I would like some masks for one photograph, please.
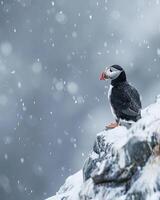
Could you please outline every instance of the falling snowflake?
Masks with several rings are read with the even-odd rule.
[[[32,66],[32,70],[35,74],[39,74],[42,70],[42,66],[40,62],[36,62],[35,63],[34,62]]]
[[[157,48],[157,55],[160,56],[160,48]]]
[[[74,82],[69,82],[67,85],[67,89],[70,94],[76,94],[78,91],[78,85]]]
[[[67,20],[67,16],[61,11],[57,13],[55,17],[57,22],[61,24],[66,24]]]
[[[5,56],[9,56],[12,52],[12,47],[11,43],[7,42],[5,42],[1,44],[0,47],[1,53]]]

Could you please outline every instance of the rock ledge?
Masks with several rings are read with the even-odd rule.
[[[68,178],[65,183],[55,195],[47,200],[122,200],[160,200],[160,146],[159,148],[160,140],[160,98],[157,98],[156,102],[142,111],[142,119],[132,125],[133,126],[129,129],[123,126],[117,127],[117,128],[99,133],[93,146],[93,149],[86,161],[82,170]]]

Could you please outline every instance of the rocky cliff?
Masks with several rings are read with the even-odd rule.
[[[128,129],[124,126],[120,126],[114,129],[102,132],[98,134],[91,153],[87,159],[82,170],[68,178],[65,183],[55,195],[47,200],[160,200],[160,146],[159,148],[160,140],[160,97],[157,97],[156,102],[142,111],[142,119],[135,123]]]

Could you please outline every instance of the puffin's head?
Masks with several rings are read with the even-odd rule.
[[[125,72],[121,66],[117,65],[113,65],[109,67],[106,67],[104,73],[103,71],[100,77],[100,80],[104,80],[109,79],[114,80],[120,78],[118,79],[122,79],[126,80],[126,77]]]

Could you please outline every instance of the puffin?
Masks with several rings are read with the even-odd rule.
[[[115,119],[115,122],[110,124],[106,126],[106,129],[114,128],[118,126],[123,124],[123,125],[127,124],[130,125],[135,122],[139,120],[141,117],[141,110],[142,106],[139,93],[138,92],[133,86],[128,83],[124,69],[121,66],[117,65],[111,65],[113,66],[106,67],[104,72],[102,72],[100,76],[100,80],[111,80],[110,85],[110,87],[108,93],[108,99],[110,104],[111,110],[112,113]]]

